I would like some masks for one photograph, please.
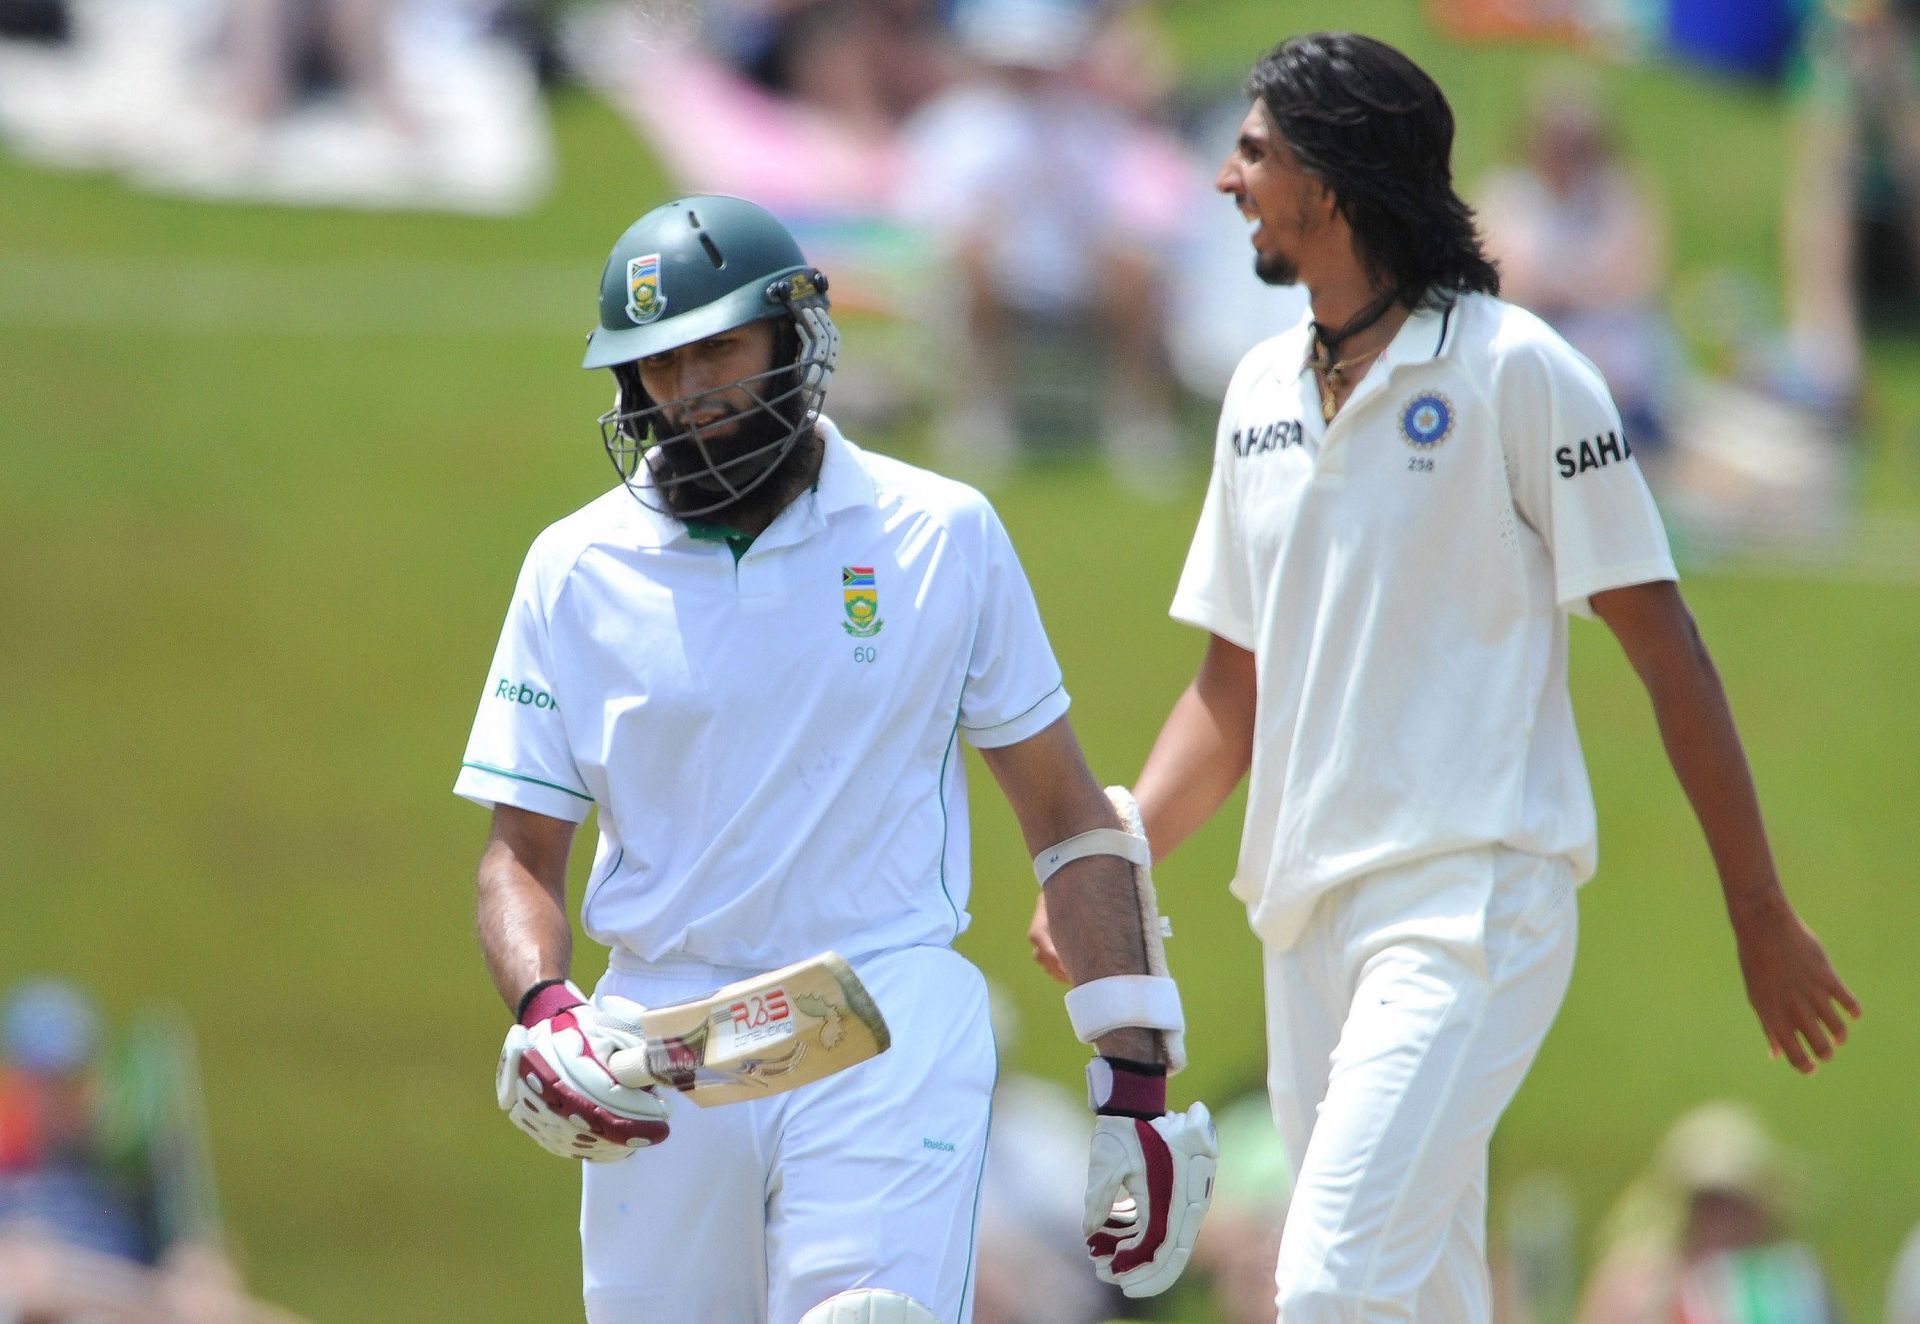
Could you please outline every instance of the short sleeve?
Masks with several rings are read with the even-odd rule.
[[[536,547],[521,571],[454,788],[456,794],[486,806],[506,805],[577,823],[585,819],[594,804],[572,757],[561,715],[566,700],[550,658],[547,614],[539,591]]]
[[[1240,384],[1249,374],[1245,363],[1226,395],[1217,434],[1213,466],[1199,518],[1169,611],[1173,619],[1202,628],[1251,652],[1256,646],[1258,621],[1251,560],[1241,538],[1232,466],[1233,452],[1229,443],[1230,420],[1238,416],[1237,394]]]
[[[1553,565],[1556,601],[1572,614],[1591,616],[1590,596],[1613,588],[1677,578],[1665,530],[1615,406],[1597,369],[1562,342],[1519,346],[1504,359],[1495,376],[1499,411],[1520,514],[1545,542]]]
[[[981,748],[996,748],[1024,741],[1049,726],[1066,712],[1070,704],[1061,672],[1043,628],[1037,602],[1005,529],[994,510],[982,501],[983,538],[978,621],[961,700],[959,726],[968,743]]]

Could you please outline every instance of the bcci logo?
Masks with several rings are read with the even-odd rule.
[[[847,619],[842,625],[848,634],[858,638],[872,637],[882,629],[883,622],[877,615],[877,591],[874,567],[847,566],[843,568],[843,589],[844,609]]]
[[[1453,406],[1446,396],[1436,393],[1423,393],[1412,400],[1403,411],[1400,424],[1404,438],[1408,444],[1422,450],[1433,448],[1446,440],[1454,424]]]
[[[665,311],[667,300],[661,290],[660,254],[652,254],[630,259],[627,265],[628,298],[626,310],[633,323],[644,324],[657,320]]]

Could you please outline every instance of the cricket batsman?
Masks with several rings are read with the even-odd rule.
[[[621,482],[535,539],[515,587],[455,790],[493,812],[477,879],[479,932],[487,969],[514,1018],[500,1062],[499,1105],[541,1147],[581,1165],[585,1313],[596,1324],[691,1320],[749,1324],[954,1324],[971,1318],[975,1218],[996,1065],[983,976],[950,946],[968,922],[969,838],[962,742],[979,750],[1018,817],[1073,988],[1067,1006],[1077,1037],[1098,1047],[1088,1074],[1095,1124],[1086,1224],[1095,1271],[1135,1296],[1163,1291],[1181,1272],[1210,1194],[1215,1142],[1204,1105],[1168,1114],[1165,1078],[1182,1065],[1180,1002],[1161,950],[1145,841],[1130,799],[1111,800],[1090,775],[1066,716],[1069,699],[1021,566],[994,510],[974,489],[856,447],[821,411],[839,348],[825,278],[772,215],[741,199],[698,195],[654,208],[621,235],[606,263],[584,367],[609,371],[616,395],[600,431]],[[639,1020],[831,950],[845,958],[885,1026],[886,1051],[807,1085],[720,1107],[691,1107],[672,1087],[699,1089],[693,1045],[645,1042]],[[577,826],[595,809],[599,837],[580,919],[609,959],[591,999],[570,982],[567,862]],[[806,1009],[782,995],[716,1032],[744,1042]],[[830,1053],[851,1027],[824,1009],[816,1049]]]

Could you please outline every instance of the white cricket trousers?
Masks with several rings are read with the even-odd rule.
[[[674,1095],[668,1140],[612,1164],[583,1164],[582,1243],[585,1311],[590,1324],[794,1324],[807,1309],[841,1291],[871,1286],[908,1294],[954,1324],[971,1319],[977,1203],[997,1064],[984,977],[951,948],[913,946],[853,962],[889,1025],[892,1047],[875,1058],[786,1094],[706,1110]],[[624,968],[618,961],[594,990],[658,1006],[703,996],[719,985],[758,972],[701,968],[670,973]]]
[[[1573,963],[1577,926],[1573,873],[1566,861],[1496,848],[1453,853],[1359,878],[1324,895],[1292,949],[1265,953],[1270,1095],[1277,1123],[1297,1173],[1275,1269],[1280,1324],[1489,1324],[1491,1307],[1485,1241],[1489,1141],[1563,1001]]]

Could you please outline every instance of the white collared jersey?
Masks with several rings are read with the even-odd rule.
[[[642,961],[765,970],[833,947],[849,957],[916,944],[948,944],[967,924],[969,852],[966,782],[955,738],[986,748],[1022,741],[1063,716],[1069,702],[1029,585],[998,516],[977,491],[910,465],[860,451],[823,418],[824,460],[817,486],[791,504],[740,557],[615,489],[541,533],[526,557],[454,790],[483,805],[505,804],[578,823],[597,805],[600,839],[581,919],[592,938]]]
[[[1317,382],[1307,370],[1308,321],[1258,346],[1243,359],[1224,401],[1209,489],[1171,613],[1257,655],[1259,686],[1245,828],[1234,887],[1265,942],[1288,947],[1318,896],[1331,886],[1404,861],[1496,843],[1569,861],[1581,882],[1596,868],[1595,815],[1567,688],[1567,613],[1590,614],[1589,595],[1603,590],[1676,577],[1664,530],[1600,374],[1536,316],[1487,295],[1466,295],[1445,309],[1412,315],[1330,424],[1323,423]]]

